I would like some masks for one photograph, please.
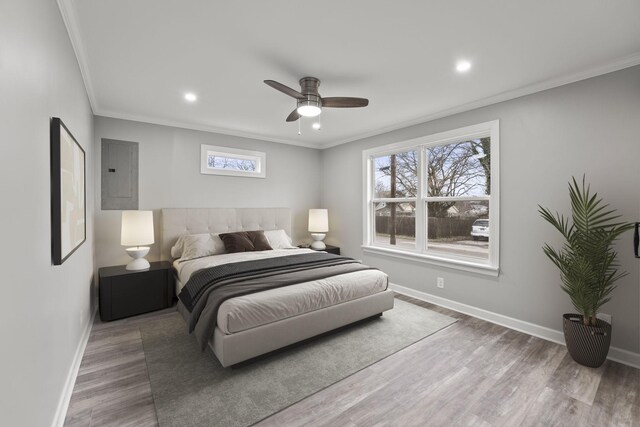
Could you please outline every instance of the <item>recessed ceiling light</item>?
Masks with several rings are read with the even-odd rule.
[[[186,93],[184,96],[185,100],[189,101],[190,102],[194,102],[197,100],[197,96],[193,93]]]
[[[466,72],[471,69],[471,64],[470,62],[465,60],[460,60],[462,61],[458,61],[456,65],[456,70],[461,73]]]
[[[312,124],[312,128],[315,130],[320,130],[321,126],[319,122],[316,122]]]

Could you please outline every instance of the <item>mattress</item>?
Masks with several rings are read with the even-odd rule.
[[[217,326],[225,334],[232,334],[288,318],[307,313],[383,291],[387,288],[387,275],[377,270],[365,270],[269,290],[244,296],[232,298],[223,302],[219,309],[217,317]],[[238,262],[311,252],[309,249],[283,249],[270,251],[227,254],[218,255],[182,262],[178,260],[173,263],[178,275],[176,292],[179,292],[192,274],[200,269],[231,262]]]

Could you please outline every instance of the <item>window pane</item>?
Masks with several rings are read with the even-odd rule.
[[[375,176],[374,197],[379,198],[412,197],[416,197],[417,193],[418,179],[417,177],[419,156],[417,151],[408,151],[374,158],[374,172]]]
[[[463,142],[427,148],[427,195],[434,197],[457,196],[482,196],[490,194],[490,138],[486,137]]]
[[[471,257],[487,261],[489,256],[489,201],[484,200],[480,201],[446,202],[427,202],[428,219],[427,250],[435,252]]]
[[[219,169],[243,171],[256,171],[257,165],[257,161],[255,160],[246,159],[229,157],[230,156],[223,156],[212,154],[207,155],[207,167],[211,169]]]
[[[391,203],[379,202],[373,204],[375,211],[375,244],[393,245],[399,248],[411,249],[415,249],[415,202],[399,203]]]

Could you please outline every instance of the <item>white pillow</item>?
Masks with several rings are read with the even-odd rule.
[[[222,244],[222,252],[218,253],[224,253],[225,251],[220,239],[219,240],[218,234],[202,233],[203,234],[182,235],[178,238],[176,242],[172,247],[170,252],[172,258],[177,259],[182,257],[184,251],[185,245],[186,240],[192,241],[197,238],[203,239],[206,241],[209,236],[213,236],[215,247],[216,245],[216,251],[220,250],[218,243]]]
[[[269,230],[263,231],[268,240],[270,245],[274,249],[291,249],[296,247],[292,245],[292,241],[283,228],[279,230]]]
[[[186,235],[180,235],[176,242],[172,247],[170,252],[172,258],[176,259],[181,257],[184,249],[184,241],[187,236],[206,236],[210,234],[208,233],[202,233],[204,234]]]
[[[185,235],[183,241],[183,251],[180,260],[184,261],[202,257],[221,254],[225,253],[225,248],[223,243],[218,234],[202,234],[198,235]]]

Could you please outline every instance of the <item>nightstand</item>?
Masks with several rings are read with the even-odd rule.
[[[330,245],[326,245],[326,249],[323,250],[325,251],[336,255],[340,255],[340,247]],[[305,246],[301,245],[297,247],[311,249],[309,246]]]
[[[326,249],[323,251],[337,255],[340,255],[340,247],[330,245],[326,245]]]
[[[170,261],[150,262],[150,268],[142,271],[136,271],[126,270],[125,265],[99,268],[99,295],[100,317],[103,321],[109,321],[161,309],[172,306],[174,294],[174,281]]]

